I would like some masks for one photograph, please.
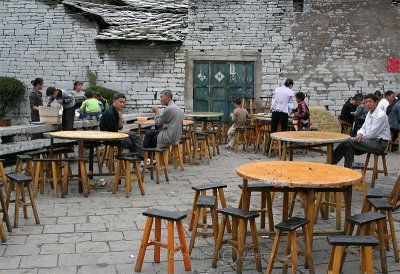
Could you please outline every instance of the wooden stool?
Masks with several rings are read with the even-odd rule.
[[[139,159],[136,157],[129,156],[129,155],[120,154],[114,157],[117,159],[117,163],[112,190],[112,194],[115,194],[118,188],[118,185],[121,179],[125,179],[125,198],[129,198],[132,187],[131,186],[131,181],[137,181],[140,189],[141,195],[145,194],[143,183],[140,172],[138,163]],[[134,170],[136,174],[136,178],[131,178],[131,163],[133,163]],[[122,169],[125,169],[124,175]]]
[[[218,234],[218,221],[216,201],[216,196],[200,196],[197,202],[196,208],[196,213],[194,223],[189,248],[189,255],[190,255],[194,246],[195,240],[196,237],[201,236],[205,237],[209,236],[213,236],[216,242]],[[212,225],[204,224],[200,224],[200,226],[203,226],[203,231],[198,231],[200,210],[209,208],[211,213]],[[214,230],[211,232],[207,232],[207,229],[211,227]]]
[[[105,161],[106,163],[110,173],[113,173],[115,169],[114,162],[114,157],[118,150],[114,143],[112,144],[105,144],[104,150],[102,155],[101,160],[99,164],[99,171],[102,175],[102,168],[104,164]]]
[[[263,143],[263,155],[266,155],[267,151],[267,147],[266,149],[268,143],[270,132],[270,130],[264,129],[258,129],[256,133],[256,137],[255,152],[257,154],[259,146],[261,143],[261,139]]]
[[[49,180],[52,182],[53,186],[54,197],[58,197],[58,191],[57,189],[59,181],[61,188],[62,184],[62,173],[61,164],[62,160],[58,158],[37,158],[33,159],[34,165],[34,180],[33,187],[35,198],[38,190],[39,183],[40,185],[40,193],[43,194],[44,192],[44,185],[45,181]],[[46,164],[50,164],[51,168],[46,171],[50,174],[51,178],[47,178],[44,174],[45,172],[45,168]]]
[[[252,125],[247,125],[246,128],[247,148],[251,145],[253,145],[254,150],[256,150],[256,139],[257,135],[256,130],[256,126],[251,124]]]
[[[160,261],[160,247],[168,249],[168,268],[167,273],[174,273],[174,256],[175,252],[181,250],[183,257],[184,267],[187,272],[191,270],[190,260],[187,248],[184,229],[182,220],[188,215],[181,213],[155,209],[150,209],[142,213],[147,217],[145,228],[144,230],[140,248],[135,267],[135,272],[141,272],[141,270],[147,247],[154,244],[154,262],[159,263]],[[168,236],[167,243],[161,243],[161,220],[168,220]],[[176,221],[177,230],[180,242],[181,245],[175,246],[174,241],[174,225]],[[149,241],[149,237],[154,219],[155,223],[155,235],[154,239]]]
[[[312,255],[310,237],[308,230],[306,226],[309,222],[309,220],[302,218],[296,217],[292,217],[274,226],[277,230],[274,239],[274,241],[270,255],[270,259],[267,268],[266,273],[272,273],[273,266],[275,260],[279,260],[278,258],[275,258],[278,250],[280,238],[283,232],[288,232],[288,239],[286,243],[286,249],[285,256],[289,255],[291,252],[291,263],[292,273],[297,273],[297,234],[296,229],[302,227],[302,229],[304,240],[304,253],[306,260],[306,264],[308,267],[310,273],[315,273],[314,270]],[[284,265],[283,273],[286,273],[288,268],[289,260],[286,258],[281,260]]]
[[[377,211],[382,214],[386,216],[389,223],[390,231],[388,234],[387,223],[385,224],[384,229],[384,234],[385,240],[386,250],[389,251],[389,239],[393,240],[392,241],[393,249],[396,262],[399,262],[399,253],[397,245],[396,234],[394,226],[393,217],[392,213],[394,208],[393,207],[386,198],[367,198],[368,203]]]
[[[210,153],[209,152],[209,147],[208,140],[206,136],[195,133],[195,139],[194,150],[193,159],[195,163],[197,155],[198,153],[200,161],[203,155],[206,159],[208,165],[209,164],[209,160],[211,157]]]
[[[31,184],[32,178],[22,174],[8,174],[7,176],[10,180],[10,189],[7,195],[6,204],[7,211],[8,210],[10,202],[14,202],[15,203],[14,222],[14,227],[17,228],[19,219],[19,209],[20,205],[23,206],[24,218],[26,219],[28,218],[27,213],[27,206],[32,206],[33,213],[35,218],[36,224],[40,224],[36,206],[34,198]],[[24,187],[27,188],[31,203],[27,203],[25,198],[25,194]],[[11,201],[11,189],[15,188],[15,200]],[[21,200],[20,198],[21,195]]]
[[[239,144],[242,144],[243,146],[243,150],[247,152],[247,145],[248,147],[247,140],[247,133],[245,128],[236,128],[234,135],[234,144],[233,148],[236,153],[237,153]]]
[[[215,156],[220,154],[219,148],[217,140],[218,130],[207,130],[203,132],[209,134],[208,136],[211,140],[211,144],[213,152],[212,155]]]
[[[168,164],[170,160],[172,160],[173,158],[174,164],[174,169],[177,169],[178,165],[178,160],[179,160],[181,171],[184,171],[184,163],[183,158],[182,151],[180,147],[179,143],[174,145],[165,147],[166,151],[165,158],[166,156],[166,163]]]
[[[224,190],[222,190],[228,186],[225,184],[217,183],[213,183],[215,184],[206,184],[202,185],[194,186],[191,188],[195,191],[193,204],[192,206],[191,217],[189,225],[189,231],[192,231],[196,214],[197,203],[200,195],[206,196],[207,189],[208,190],[212,190],[213,192],[213,196],[217,197],[217,201],[219,197],[221,205],[222,208],[226,208],[226,202],[224,192]],[[203,222],[201,223],[206,224],[206,219],[205,210],[203,210],[202,218]],[[230,225],[228,219],[228,232],[232,231],[231,230]],[[216,208],[218,208],[218,201],[216,204]]]
[[[359,273],[373,273],[374,271],[373,267],[372,246],[378,246],[378,241],[372,236],[328,236],[327,239],[329,244],[332,246],[329,261],[327,272],[329,274],[339,274],[342,262],[342,258],[341,257],[344,251],[344,247],[351,246],[361,246],[360,259],[360,269]],[[356,274],[356,269],[352,271]]]
[[[25,172],[24,174],[28,176],[32,176],[32,156],[24,154],[20,155],[17,155],[16,166],[15,173],[19,173],[22,172],[23,168],[23,164],[25,161]]]
[[[366,161],[365,162],[363,172],[363,176],[365,179],[365,174],[367,170],[373,170],[371,182],[371,187],[374,187],[375,185],[375,181],[378,177],[378,173],[384,173],[385,176],[389,176],[388,175],[386,160],[386,152],[385,152],[381,154],[373,154],[374,156],[374,164],[372,168],[368,167],[369,162],[371,154],[372,153],[367,153]],[[382,162],[383,170],[379,170],[378,167],[379,156],[381,156],[382,160]]]
[[[67,196],[68,194],[69,190],[69,179],[72,175],[71,163],[77,162],[78,164],[78,174],[80,174],[80,178],[82,182],[83,192],[86,197],[90,193],[90,189],[88,176],[87,174],[86,163],[89,161],[85,158],[70,157],[68,158],[61,159],[64,164],[64,173],[62,177],[61,198],[64,198],[66,194]],[[35,187],[34,191],[36,190],[37,192],[37,180],[35,175],[34,185]]]
[[[167,165],[165,161],[165,155],[166,150],[161,148],[145,148],[143,149],[144,153],[144,158],[143,162],[142,177],[144,181],[145,172],[147,169],[151,169],[150,170],[151,179],[154,180],[153,171],[154,166],[153,162],[155,157],[156,180],[156,183],[159,184],[159,175],[160,169],[163,169],[164,171],[165,178],[167,182],[169,181],[168,174],[168,169]],[[151,166],[147,167],[147,162],[149,158],[150,160],[150,165]]]
[[[4,218],[0,219],[6,222],[7,229],[9,233],[10,232],[12,231],[12,228],[9,216],[8,211],[6,204],[6,202],[3,191],[4,184],[2,183],[0,183],[0,194],[1,212],[3,213],[3,217]],[[3,243],[7,241],[7,237],[3,228],[2,223],[1,221],[0,224],[0,237]],[[8,192],[7,190],[6,193]]]
[[[219,253],[221,249],[222,244],[227,242],[223,241],[224,233],[227,222],[228,216],[232,216],[232,239],[227,241],[229,243],[232,245],[233,249],[232,252],[236,247],[236,252],[233,252],[233,259],[237,260],[236,261],[237,267],[236,273],[242,273],[243,263],[243,258],[244,250],[248,248],[252,248],[254,250],[254,254],[256,262],[256,267],[258,271],[262,271],[261,256],[258,243],[258,237],[257,233],[255,219],[260,215],[256,212],[245,211],[237,208],[222,208],[217,211],[222,214],[222,216],[219,228],[217,241],[215,247],[212,263],[212,267],[215,268],[217,267],[217,262],[219,258]],[[245,241],[247,222],[250,221],[250,228],[252,239],[253,244],[245,247]],[[238,225],[240,227],[237,229]]]
[[[7,179],[5,169],[4,171],[4,167],[3,165],[4,159],[0,159],[0,171],[2,182],[3,183],[5,188],[6,194],[7,196],[8,190],[9,188]]]
[[[371,235],[372,231],[372,224],[377,225],[378,238],[378,242],[381,262],[382,272],[387,274],[387,263],[386,258],[385,243],[383,231],[384,231],[386,216],[382,214],[372,211],[364,213],[358,214],[346,218],[346,221],[350,223],[345,232],[345,235],[352,236],[355,225],[359,227],[357,235],[358,234],[362,236]],[[347,251],[342,250],[343,255],[342,256],[342,265],[344,261]]]
[[[182,150],[181,148],[182,154],[182,158],[184,163],[186,159],[186,155],[188,156],[189,164],[192,165],[193,165],[193,162],[191,148],[191,137],[182,136],[180,143],[182,146]]]
[[[248,184],[248,190],[250,193],[255,192],[260,192],[261,194],[261,202],[260,209],[255,211],[260,212],[261,217],[260,218],[260,228],[265,228],[265,221],[266,213],[267,213],[269,228],[270,232],[274,231],[274,222],[272,208],[272,204],[274,197],[274,192],[271,197],[271,190],[272,192],[275,188],[270,185],[266,184],[262,182],[251,182],[249,183]],[[241,208],[242,206],[242,195],[240,199],[239,206],[237,207]],[[239,183],[239,188],[243,190],[243,185]]]

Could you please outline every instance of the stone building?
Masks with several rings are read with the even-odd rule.
[[[73,81],[80,80],[86,81],[86,71],[88,67],[97,73],[98,84],[126,93],[128,98],[127,111],[148,111],[150,106],[158,102],[158,93],[164,89],[170,89],[179,105],[188,109],[200,109],[221,110],[227,113],[231,111],[229,100],[235,96],[252,95],[256,97],[268,95],[288,77],[295,79],[294,90],[306,92],[310,105],[327,106],[333,112],[338,112],[346,99],[358,91],[364,93],[390,89],[400,93],[399,73],[387,71],[388,58],[399,57],[400,35],[400,16],[397,1],[387,0],[185,0],[95,0],[89,1],[57,0],[9,0],[0,2],[0,75],[13,76],[23,81],[31,89],[30,80],[43,76],[46,86],[54,85],[61,88],[71,89]],[[8,116],[21,118],[14,120],[14,124],[28,122],[29,112],[27,104],[19,110],[12,111]]]

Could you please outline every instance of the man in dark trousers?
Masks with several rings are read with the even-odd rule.
[[[124,140],[124,147],[129,149],[133,152],[137,152],[140,160],[144,160],[143,144],[142,140],[139,135],[133,132],[128,129],[123,130],[123,125],[122,110],[126,102],[126,96],[122,93],[118,93],[113,95],[113,102],[112,106],[105,111],[100,118],[100,122],[99,126],[101,131],[119,132],[128,134],[130,136]]]
[[[287,79],[282,87],[277,88],[274,92],[272,98],[271,110],[272,114],[271,123],[271,134],[277,131],[279,123],[281,124],[281,131],[287,131],[288,127],[288,117],[291,112],[293,107],[294,97],[294,93],[292,89],[294,83],[292,79]],[[267,147],[269,152],[270,142],[271,144],[271,139],[269,139]]]

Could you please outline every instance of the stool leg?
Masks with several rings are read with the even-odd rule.
[[[115,194],[118,189],[118,184],[121,177],[120,175],[121,169],[121,160],[119,160],[118,159],[116,168],[115,173],[114,180],[112,190],[112,194]]]
[[[295,274],[297,273],[297,233],[296,231],[292,231],[291,233],[290,231],[291,245],[291,263],[292,273]]]
[[[138,161],[134,161],[134,167],[137,177],[139,189],[140,189],[141,195],[145,195],[144,187],[143,182],[143,177],[141,177],[141,175],[139,167]]]
[[[3,214],[3,220],[5,220],[8,232],[11,232],[12,230],[12,228],[8,212],[6,202],[4,198],[4,196],[2,188],[0,186],[0,198],[1,206]]]
[[[155,227],[154,252],[154,262],[159,263],[160,261],[160,244],[158,243],[161,243],[161,219],[159,218],[155,218]]]
[[[186,240],[183,225],[182,220],[178,220],[176,226],[177,224],[177,230],[180,242],[181,250],[183,256],[184,266],[184,267],[186,271],[190,271],[191,269],[190,260],[187,248]]]
[[[332,272],[330,273],[341,273],[341,268],[344,261],[343,255],[344,251],[344,247],[342,246],[335,246],[332,252],[334,251],[333,258],[332,268]],[[332,257],[332,254],[331,255]]]
[[[178,153],[177,157],[179,157],[180,164],[181,170],[182,171],[184,171],[184,163],[181,149],[179,145],[180,144],[176,145],[177,155]]]
[[[70,169],[71,169],[70,166],[69,162],[65,162],[64,165],[64,175],[62,183],[62,192],[61,197],[66,196],[64,195],[68,194],[68,187],[69,183]]]
[[[261,193],[261,201],[260,212],[260,228],[265,228],[265,224],[266,208],[266,193],[267,192],[263,191]]]
[[[211,209],[212,224],[214,240],[215,242],[217,241],[218,231],[218,214],[216,208],[216,206],[215,206],[212,208]]]
[[[272,200],[271,193],[272,192],[268,191],[266,193],[267,208],[267,212],[269,227],[269,229],[271,232],[274,231],[274,222],[272,208]]]
[[[37,210],[36,204],[35,202],[33,193],[32,188],[30,183],[28,183],[27,188],[29,195],[31,203],[32,209],[33,211],[36,224],[40,224],[40,222]]]
[[[237,243],[238,242],[237,254],[238,253],[236,264],[237,264],[237,273],[242,273],[243,265],[243,258],[245,242],[246,225],[246,221],[242,219],[240,219],[239,222],[239,227]]]
[[[276,235],[275,233],[274,242],[271,251],[268,266],[267,264],[266,274],[268,274],[272,273],[273,266],[274,264],[274,260],[278,249],[279,243],[280,238],[282,233],[281,232],[280,230],[277,230]]]
[[[34,167],[35,165],[34,180],[34,193],[35,197],[36,197],[38,189],[40,177],[40,167],[41,163],[38,161],[36,161]]]
[[[215,244],[215,246],[212,263],[212,268],[216,268],[217,266],[217,262],[219,257],[219,253],[221,249],[223,239],[226,223],[227,217],[226,215],[222,215],[220,224],[219,229],[217,240]]]
[[[52,161],[51,164],[51,168],[53,184],[53,189],[54,195],[57,199],[58,196],[57,187],[58,176],[57,171],[57,163],[54,161]]]
[[[327,270],[327,274],[333,274],[333,266],[335,255],[334,257],[336,246],[332,246],[331,249],[331,250],[328,263]]]
[[[125,197],[128,198],[129,198],[130,193],[131,189],[131,177],[130,162],[128,161],[124,161],[125,171]]]
[[[189,255],[191,255],[193,247],[194,247],[195,239],[197,235],[197,231],[200,213],[201,209],[198,207],[197,206],[193,225],[191,238],[189,246]]]
[[[305,249],[304,253],[305,253],[306,264],[308,267],[309,272],[310,274],[314,274],[315,272],[313,263],[312,252],[310,237],[306,226],[305,224],[302,228],[303,235],[304,239],[304,245]]]
[[[15,204],[14,221],[14,228],[18,228],[19,215],[19,211],[20,197],[20,184],[17,184],[15,188]]]
[[[361,260],[363,265],[365,266],[365,272],[368,273],[372,273],[374,272],[373,265],[372,249],[371,246],[363,246],[361,247],[361,251],[362,257],[364,254],[364,259]]]
[[[388,218],[390,227],[392,242],[394,253],[395,258],[396,262],[399,262],[399,254],[397,245],[396,234],[394,226],[392,211],[390,210],[387,211],[388,215]]]
[[[200,191],[195,191],[193,204],[192,205],[191,218],[189,224],[189,231],[192,231],[196,215],[197,215],[196,212],[196,207],[198,199],[200,195]]]
[[[160,163],[162,167],[162,164],[161,162],[162,160],[164,164],[165,162],[165,158],[164,156],[159,154],[160,153],[156,153],[155,155],[156,159],[156,184],[159,184],[160,170]],[[152,167],[151,167],[152,170],[154,168]],[[153,164],[151,165],[153,166]],[[152,163],[152,160],[151,161]],[[153,175],[153,172],[152,173]]]
[[[165,157],[161,154],[160,156],[164,172],[164,175],[167,182],[169,182],[168,171],[168,166],[166,162],[165,161]]]
[[[145,228],[144,230],[140,248],[138,255],[138,256],[135,267],[135,272],[141,272],[141,269],[143,264],[144,258],[148,244],[148,242],[150,234],[153,221],[153,218],[151,217],[147,217]]]
[[[218,191],[219,196],[221,204],[222,209],[223,208],[226,208],[226,201],[223,188],[219,188]],[[227,230],[230,234],[231,230],[231,227],[230,222],[228,217],[227,220]],[[218,203],[217,204],[218,206]]]
[[[0,238],[2,242],[6,242],[7,241],[7,237],[3,228],[2,223],[0,223]]]
[[[257,270],[261,272],[262,271],[261,258],[260,249],[259,251],[258,237],[256,227],[255,219],[251,219],[250,222],[250,227],[252,239],[252,241],[254,245],[254,251],[256,263],[256,266]]]
[[[387,273],[387,263],[386,258],[385,241],[383,233],[384,229],[384,228],[386,225],[386,220],[382,220],[378,222],[378,225],[379,229],[377,229],[378,233],[379,248],[381,263],[382,271],[383,273]]]
[[[382,158],[382,162],[384,174],[386,176],[388,176],[387,166],[386,161],[386,157],[383,153]]]
[[[167,245],[168,249],[168,274],[173,274],[174,272],[174,256],[175,252],[174,239],[174,221],[168,221],[168,241]]]
[[[23,214],[25,219],[29,218],[28,217],[27,212],[27,205],[26,200],[25,193],[23,185],[22,186],[20,190],[21,199],[23,208]]]
[[[79,161],[79,167],[81,171],[81,176],[83,188],[84,196],[87,197],[90,192],[89,184],[88,179],[85,162],[83,161]]]

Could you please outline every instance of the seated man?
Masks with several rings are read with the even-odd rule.
[[[144,159],[143,144],[140,136],[135,133],[130,131],[130,129],[123,130],[123,126],[122,109],[126,102],[126,98],[124,94],[120,93],[116,93],[113,97],[113,102],[112,106],[105,111],[101,116],[99,126],[101,131],[121,132],[129,135],[129,137],[125,139],[123,144],[125,148],[129,148],[133,152],[138,152],[138,158],[142,160]]]
[[[144,139],[143,144],[145,148],[153,148],[157,147],[160,148],[172,145],[178,144],[182,136],[183,126],[183,114],[181,109],[173,102],[172,98],[172,94],[170,90],[165,90],[160,93],[160,101],[162,105],[166,106],[164,111],[160,116],[157,106],[152,106],[152,111],[156,114],[155,119],[155,123],[161,130],[151,130],[146,132]]]
[[[390,139],[390,130],[387,116],[385,112],[377,108],[378,104],[378,97],[373,94],[368,94],[365,98],[364,102],[366,107],[369,111],[367,115],[364,123],[360,130],[358,130],[356,137],[352,137],[348,140],[340,144],[334,151],[333,160],[334,164],[336,164],[345,156],[345,161],[344,166],[350,168],[351,168],[354,160],[354,155],[361,155],[368,152],[380,154],[384,152],[386,148],[388,140]]]

